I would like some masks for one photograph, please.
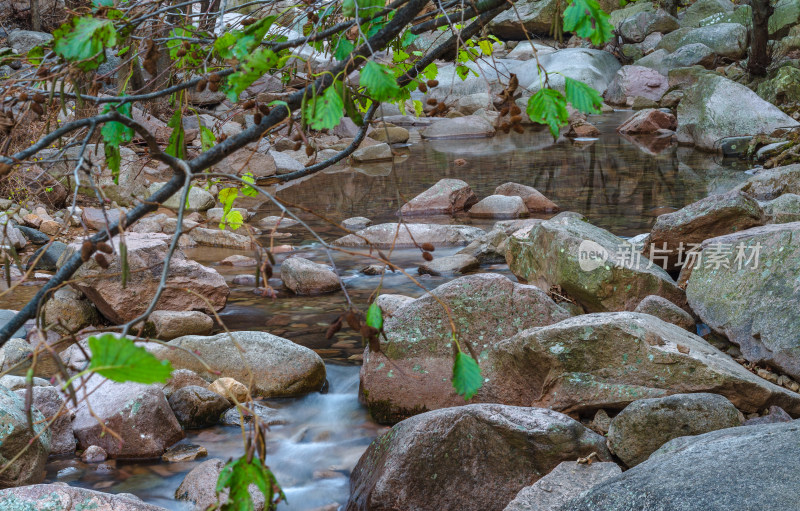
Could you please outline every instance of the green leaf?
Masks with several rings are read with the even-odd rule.
[[[418,100],[413,100],[413,103],[415,111],[416,117],[422,117],[424,112],[424,106],[422,102]]]
[[[351,18],[356,16],[356,7],[358,11],[358,17],[361,19],[369,17],[380,9],[384,7],[384,0],[344,0],[342,6],[342,14],[346,17]]]
[[[394,74],[387,68],[373,61],[368,61],[364,68],[362,69],[359,82],[361,86],[365,87],[370,96],[375,100],[380,102],[389,101],[396,99],[400,92],[400,88],[397,84]]]
[[[459,351],[456,355],[453,367],[453,371],[452,384],[458,394],[463,395],[466,401],[473,397],[481,387],[483,382],[479,365],[473,358],[463,352]]]
[[[179,107],[175,111],[167,126],[173,129],[172,130],[165,153],[181,159],[186,159],[185,144],[185,135],[182,120],[182,111]]]
[[[212,131],[208,128],[206,126],[200,125],[200,135],[201,143],[203,151],[207,151],[213,147],[216,142],[216,138]]]
[[[599,46],[607,42],[612,39],[614,27],[609,22],[609,16],[601,8],[599,4],[596,0],[573,0],[565,10],[563,14],[563,26],[564,30],[574,32],[580,37],[585,38],[589,38],[593,45]]]
[[[99,337],[93,336],[88,339],[89,348],[91,353],[91,361],[86,371],[92,371],[110,380],[118,382],[132,382],[148,384],[164,382],[170,377],[172,370],[170,362],[166,360],[160,360],[143,348],[135,346],[134,342],[126,338],[117,338],[112,334],[104,334]]]
[[[231,227],[231,229],[236,230],[242,226],[244,222],[242,215],[239,211],[234,210],[224,214],[219,224],[220,231],[224,229],[226,225]]]
[[[273,510],[279,501],[286,501],[286,497],[277,482],[276,478],[269,468],[264,465],[260,458],[255,457],[248,463],[246,456],[242,457],[228,463],[221,471],[216,486],[217,497],[220,498],[223,491],[229,488],[229,493],[225,502],[221,502],[220,511],[254,511],[255,507],[249,489],[250,485],[254,484],[264,496],[267,502],[267,509]]]
[[[334,58],[339,61],[342,61],[348,59],[350,55],[355,48],[355,46],[352,42],[345,38],[341,37],[338,42],[336,49],[334,53]]]
[[[30,49],[27,54],[27,59],[29,63],[35,66],[40,65],[43,60],[44,56],[44,47],[40,45],[41,46],[36,46]],[[0,59],[0,64],[5,64],[5,62]]]
[[[548,125],[554,138],[558,137],[560,127],[566,125],[568,117],[568,113],[566,107],[566,100],[562,94],[557,90],[546,88],[542,88],[529,99],[526,110],[532,122]]]
[[[565,77],[565,91],[566,99],[575,109],[588,114],[595,114],[600,113],[600,108],[602,104],[602,99],[599,93],[594,89],[588,85],[580,81]]]
[[[414,42],[419,36],[415,34],[411,33],[411,31],[407,30],[401,38],[401,47],[406,48]]]
[[[248,185],[244,185],[241,189],[243,195],[251,197],[256,197],[260,193],[256,189]],[[246,182],[251,184],[255,184],[255,178],[251,172],[247,172],[242,176],[242,180]]]
[[[462,79],[462,81],[466,79],[469,74],[471,70],[469,67],[461,65],[460,65],[456,67],[456,72],[458,76]]]
[[[423,74],[424,74],[426,79],[431,80],[436,79],[438,75],[438,68],[434,63],[430,64],[423,70]]]
[[[277,57],[273,51],[267,48],[262,47],[249,54],[240,66],[240,70],[228,76],[226,92],[229,99],[233,102],[237,101],[240,94],[269,70],[274,67],[277,61]]]
[[[238,197],[239,191],[235,188],[225,188],[219,191],[218,198],[223,206],[223,216],[228,213],[231,209],[233,205],[234,200]]]
[[[304,116],[309,126],[314,130],[331,129],[338,125],[341,121],[343,114],[344,104],[342,98],[336,91],[336,87],[333,85],[326,89],[322,96],[316,95],[306,102]]]
[[[369,326],[379,330],[383,327],[383,319],[381,310],[379,306],[374,302],[369,306],[366,315],[366,324]]]
[[[493,52],[494,48],[490,40],[481,40],[478,44],[481,51],[484,55],[491,55]]]
[[[80,70],[87,71],[95,69],[106,60],[104,49],[116,45],[117,34],[113,24],[110,20],[97,19],[87,15],[73,18],[72,22],[63,25],[54,32],[54,52],[69,62],[76,62]]]
[[[104,142],[104,151],[107,164],[111,171],[113,179],[115,184],[119,184],[119,176],[121,164],[121,157],[120,146],[131,141],[133,137],[134,131],[118,121],[114,121],[105,124],[101,130],[101,134]],[[117,112],[127,117],[131,117],[131,103],[125,103],[117,108]],[[110,105],[105,105],[102,113],[108,113],[112,109]]]

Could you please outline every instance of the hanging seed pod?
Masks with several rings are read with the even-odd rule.
[[[426,251],[422,251],[422,256],[424,260],[429,262],[433,260],[433,257],[431,253]]]
[[[255,100],[251,100],[253,99],[246,101],[242,106],[243,109],[247,110],[252,109],[255,105]]]
[[[503,117],[509,113],[509,109],[506,105],[506,107],[503,107],[500,112],[500,117]]]
[[[46,76],[49,72],[49,68],[42,66],[37,71],[36,75],[39,77]]]
[[[242,19],[241,24],[243,26],[248,26],[254,23],[259,20],[253,18],[247,18],[243,20]]]
[[[512,116],[520,115],[521,114],[521,110],[519,106],[515,104],[513,104],[510,109],[510,112]]]
[[[302,145],[302,143],[298,141],[299,142],[296,142],[293,148],[294,151],[297,151],[301,149]]]
[[[113,251],[112,247],[106,242],[100,242],[102,243],[98,243],[97,248],[100,251],[109,254],[111,254]]]
[[[92,242],[86,239],[82,244],[81,249],[81,258],[83,262],[88,261],[92,254],[94,248]]]
[[[525,133],[524,132],[524,128],[519,124],[516,124],[513,126],[513,130],[518,133],[521,134]]]
[[[191,47],[191,43],[190,45],[189,41],[183,41],[182,46],[184,49],[189,50]]]
[[[433,88],[438,86],[439,84],[438,80],[433,79],[427,81],[427,86]]]
[[[522,119],[521,115],[516,115],[510,118],[510,122],[512,125],[519,124],[522,120]]]
[[[41,116],[45,113],[42,107],[39,103],[30,103],[31,110],[33,110],[37,115]]]
[[[158,48],[154,41],[150,39],[151,40],[147,40],[147,51],[145,52],[145,56],[143,66],[146,72],[152,76],[156,76],[157,72]]]
[[[218,136],[219,143],[220,142],[222,142],[228,138],[227,134],[223,133]]]
[[[437,105],[438,101],[434,98],[429,98],[426,102],[428,105],[433,106]]]
[[[425,93],[429,90],[428,89],[425,83],[419,83],[418,86],[418,90],[424,93]]]
[[[305,151],[306,155],[310,157],[311,156],[314,154],[314,148],[310,145],[306,145],[306,147]]]
[[[269,115],[270,111],[268,105],[264,104],[259,104],[258,107],[259,111],[264,115]]]
[[[510,124],[507,122],[503,122],[500,127],[500,129],[504,131],[505,133],[509,133],[510,128]]]
[[[208,83],[206,79],[201,79],[196,85],[196,92],[200,92],[204,91]]]
[[[22,92],[21,94],[20,92],[19,99],[21,101],[27,101],[28,99],[28,95],[26,92]]]
[[[422,243],[420,246],[421,249],[428,252],[434,252],[435,248],[433,244],[431,243],[425,242],[427,243]]]
[[[339,316],[329,327],[326,333],[326,339],[329,340],[338,332],[342,329],[343,316]]]
[[[33,101],[40,104],[45,102],[46,100],[45,96],[40,93],[36,92],[33,97]]]
[[[176,53],[176,57],[180,58],[184,57],[187,53],[187,52],[185,49],[181,48]]]
[[[440,103],[436,106],[435,110],[439,112],[444,112],[447,108],[447,107],[444,103]]]
[[[208,87],[209,90],[213,92],[217,92],[219,89],[219,83],[218,81],[216,82],[209,82]]]
[[[260,112],[256,112],[254,115],[254,122],[256,125],[260,124],[263,118],[262,114]]]
[[[108,269],[109,265],[108,261],[107,260],[102,254],[98,253],[96,253],[94,257],[95,262],[104,269]]]
[[[291,139],[295,141],[300,141],[302,138],[302,136],[300,132],[296,132],[292,135]]]
[[[208,81],[213,83],[215,82],[217,83],[221,81],[221,76],[217,74],[213,74],[209,76]]]

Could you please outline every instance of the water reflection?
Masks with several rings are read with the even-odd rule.
[[[720,162],[715,156],[649,139],[636,139],[619,136],[614,130],[631,112],[619,112],[591,119],[602,132],[597,140],[553,140],[544,129],[486,139],[425,141],[413,145],[393,164],[363,165],[356,169],[316,174],[297,183],[274,188],[281,200],[313,209],[319,216],[303,213],[299,215],[327,241],[343,235],[337,224],[347,217],[366,216],[377,222],[393,221],[397,210],[404,202],[445,177],[465,179],[480,197],[491,194],[499,184],[511,181],[533,186],[566,210],[581,212],[593,223],[625,237],[648,231],[659,214],[669,212],[714,193],[726,192],[747,177],[735,162]],[[284,509],[304,510],[344,502],[347,497],[347,475],[378,429],[357,402],[357,363],[363,350],[360,337],[346,329],[330,340],[324,339],[327,326],[346,306],[341,293],[316,297],[294,297],[281,290],[276,300],[255,295],[249,287],[232,285],[233,276],[252,270],[219,266],[218,262],[235,251],[205,248],[186,251],[189,257],[219,269],[233,289],[227,306],[220,315],[231,330],[266,330],[314,349],[328,361],[349,366],[328,364],[331,387],[329,394],[315,394],[296,399],[269,402],[287,416],[287,425],[272,427],[269,456],[292,504]],[[58,460],[51,464],[47,478],[114,492],[131,492],[150,502],[172,509],[184,509],[171,498],[184,475],[199,462],[171,464],[110,462],[88,466],[74,460]],[[333,254],[354,303],[362,308],[381,281],[383,292],[417,296],[424,292],[399,273],[366,277],[359,270],[373,261],[364,256]],[[219,427],[190,434],[186,441],[206,446],[210,455],[226,459],[240,454],[243,446],[238,428]],[[293,244],[303,256],[324,263],[327,258],[314,238],[297,226],[282,230],[290,235],[278,242]],[[414,276],[422,260],[418,251],[405,249],[394,252],[393,260]],[[473,221],[465,215],[454,218],[440,217],[415,221],[470,223],[489,229],[492,220]],[[0,307],[20,308],[34,287],[5,299]],[[430,290],[449,278],[422,276],[418,280]],[[264,202],[257,217],[279,213],[275,207]],[[438,249],[436,256],[449,255],[458,248]],[[487,269],[507,274],[504,264]],[[457,166],[455,159],[466,159],[466,164]],[[281,253],[278,263],[288,256]]]

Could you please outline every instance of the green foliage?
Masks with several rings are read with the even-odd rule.
[[[397,84],[395,76],[388,68],[373,61],[368,61],[361,71],[359,83],[361,86],[365,87],[369,95],[376,101],[382,102],[396,99],[400,92],[400,88]]]
[[[277,16],[267,16],[248,26],[241,30],[235,30],[224,34],[215,41],[214,48],[218,54],[223,59],[238,59],[241,61],[247,59],[256,48],[258,48]]]
[[[215,145],[216,141],[216,137],[210,129],[203,125],[199,123],[199,128],[202,150],[207,151]]]
[[[82,71],[89,71],[95,69],[106,60],[104,49],[115,45],[117,40],[117,33],[112,22],[108,20],[100,19],[88,15],[86,16],[73,18],[71,22],[63,25],[53,33],[54,37],[54,52],[69,62],[74,62]]]
[[[366,18],[371,16],[385,6],[383,0],[343,0],[342,9],[342,14],[346,17],[352,18],[356,16],[356,9],[358,12],[358,18]]]
[[[286,498],[271,470],[263,464],[260,458],[254,457],[249,463],[244,456],[230,462],[224,467],[219,476],[216,488],[218,498],[224,490],[229,489],[229,493],[226,501],[222,503],[220,507],[221,511],[254,511],[255,507],[249,489],[250,484],[255,484],[265,497],[266,503],[266,510],[275,510],[278,502]]]
[[[107,164],[111,170],[115,185],[119,183],[119,177],[121,162],[121,157],[120,146],[131,141],[133,137],[134,131],[118,121],[114,121],[105,124],[101,130],[101,134],[103,137],[105,155]],[[131,103],[126,103],[116,108],[117,112],[127,117],[131,117]],[[104,115],[112,110],[111,105],[106,105],[103,110]]]
[[[316,94],[307,100],[303,114],[308,125],[314,130],[331,129],[338,125],[341,121],[343,115],[344,105],[342,98],[337,92],[335,85],[328,87],[321,96]]]
[[[233,204],[239,193],[238,189],[234,188],[225,188],[219,192],[218,197],[223,206],[223,214],[219,226],[220,229],[224,229],[226,224],[230,225],[232,229],[236,230],[242,225],[243,221],[241,214],[237,211],[231,211]]]
[[[463,395],[466,401],[472,398],[481,387],[483,382],[479,365],[472,357],[460,351],[457,351],[453,367],[453,371],[452,384],[458,394]]]
[[[595,114],[600,113],[600,108],[602,104],[602,99],[600,95],[596,90],[582,82],[566,77],[565,78],[565,89],[566,99],[575,109],[588,114]]]
[[[609,21],[609,16],[601,8],[599,4],[596,0],[573,0],[564,12],[563,17],[564,22],[563,26],[564,30],[574,32],[580,37],[589,39],[593,45],[599,46],[609,41],[613,36],[613,27]]]
[[[350,41],[344,37],[341,37],[338,42],[334,54],[334,58],[340,61],[347,60],[354,49],[355,49],[355,45]]]
[[[89,348],[91,353],[91,360],[87,370],[98,374],[110,380],[118,382],[134,382],[148,384],[165,382],[171,375],[172,367],[169,361],[160,360],[143,348],[135,346],[134,342],[124,337],[118,338],[111,334],[104,334],[99,337],[93,336],[88,339]]]
[[[244,185],[240,188],[243,195],[251,197],[256,197],[260,193],[256,189],[248,185]],[[255,179],[252,173],[248,172],[242,176],[242,180],[246,182],[251,184],[255,184]]]
[[[366,324],[369,326],[379,330],[383,327],[383,321],[382,312],[379,306],[374,302],[369,306],[366,315]]]
[[[275,66],[278,59],[274,52],[270,49],[262,47],[249,54],[242,63],[239,70],[233,73],[227,77],[227,85],[226,92],[229,99],[234,102],[237,101],[240,94],[269,70]]]
[[[567,122],[568,114],[566,107],[566,100],[560,92],[554,89],[542,88],[529,99],[526,110],[532,122],[548,125],[554,138],[558,137],[560,127],[564,126]]]
[[[168,154],[178,158],[185,159],[186,155],[185,150],[185,135],[182,120],[182,110],[178,107],[168,123],[168,127],[172,128],[172,132],[168,141],[167,149],[164,151]]]

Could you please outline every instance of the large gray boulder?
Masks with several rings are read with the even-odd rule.
[[[599,485],[562,507],[562,511],[615,511],[648,510],[681,511],[686,510],[729,511],[733,509],[748,510],[793,511],[797,510],[797,496],[793,489],[800,487],[800,458],[796,457],[800,436],[800,421],[724,429],[697,436],[682,437],[672,440],[650,456],[648,460],[618,476]]]
[[[699,27],[701,21],[715,14],[725,14],[732,13],[736,6],[729,0],[697,0],[684,11],[681,23],[683,27]]]
[[[208,380],[228,376],[247,385],[252,381],[251,392],[258,397],[284,397],[295,396],[319,390],[325,381],[326,373],[323,361],[314,351],[286,339],[260,331],[240,331],[209,336],[186,336],[175,339],[163,346],[159,346],[151,350],[155,356],[170,361],[175,369],[189,369]],[[197,358],[202,358],[208,367]]]
[[[660,258],[660,264],[670,270],[678,269],[679,256],[686,260],[688,251],[709,238],[740,231],[767,223],[767,217],[758,202],[747,194],[735,190],[727,193],[712,195],[689,205],[675,212],[661,215],[657,218],[643,251],[646,256],[652,254]]]
[[[578,496],[604,481],[621,473],[621,469],[616,463],[610,462],[580,463],[572,461],[567,461],[561,463],[548,474],[532,485],[523,488],[511,502],[505,507],[504,511],[554,511],[566,501]]]
[[[490,137],[495,135],[495,127],[485,117],[474,115],[461,117],[449,118],[438,121],[432,124],[421,133],[422,137],[428,139],[446,139],[477,138]]]
[[[0,491],[0,511],[47,511],[51,510],[68,511],[103,510],[118,511],[167,511],[162,507],[145,503],[131,494],[111,494],[73,486],[69,486],[64,483],[55,483],[51,484],[37,484]]]
[[[315,295],[338,291],[341,287],[338,275],[327,265],[316,263],[304,258],[295,256],[285,259],[281,265],[280,276],[285,286],[297,295]]]
[[[761,379],[701,338],[679,327],[649,315],[629,312],[588,314],[573,317],[551,325],[528,329],[501,342],[494,343],[487,351],[487,359],[482,366],[486,368],[484,385],[479,394],[488,402],[547,407],[566,413],[621,409],[636,399],[662,397],[670,394],[708,392],[725,396],[740,409],[749,413],[761,410],[773,404],[780,406],[793,415],[800,415],[800,395]]]
[[[605,98],[608,103],[618,105],[626,104],[627,98],[641,97],[658,102],[668,89],[668,83],[666,77],[654,69],[637,65],[624,66],[617,72],[605,93]]]
[[[727,137],[768,134],[779,128],[791,128],[800,124],[773,105],[765,101],[749,88],[718,75],[706,74],[698,77],[697,82],[686,90],[677,110],[678,124],[677,134],[679,142],[695,144],[698,148],[713,151],[719,150],[720,139]]]
[[[679,47],[691,44],[699,43],[707,46],[718,56],[737,60],[746,56],[748,45],[748,31],[746,27],[738,23],[720,23],[697,28],[692,30],[683,37],[678,44]]]
[[[595,452],[600,461],[611,460],[603,437],[589,430],[573,419],[551,410],[488,404],[479,404],[442,409],[415,416],[400,423],[370,445],[351,474],[351,497],[345,509],[349,511],[387,509],[402,509],[408,511],[447,509],[470,511],[501,511],[523,487],[535,481],[564,461],[574,461]]]
[[[50,453],[55,455],[68,454],[73,455],[76,448],[76,441],[73,431],[73,425],[74,413],[68,406],[64,406],[66,401],[64,396],[60,393],[56,387],[48,385],[34,385],[31,389],[31,400],[32,404],[50,424],[49,429],[51,437],[50,447]],[[16,390],[17,395],[25,401],[27,393],[27,388],[23,387]]]
[[[793,164],[771,169],[761,169],[738,187],[741,191],[761,201],[766,201],[775,199],[784,194],[795,194],[800,195],[800,164]]]
[[[0,488],[5,488],[35,484],[43,481],[45,474],[45,466],[50,449],[51,435],[45,428],[44,416],[37,410],[32,410],[33,424],[33,432],[28,428],[28,419],[24,400],[4,386],[0,385],[0,466],[10,465],[0,476]],[[22,452],[21,456],[14,458]]]
[[[800,378],[800,317],[797,313],[800,299],[800,222],[781,224],[773,224],[707,240],[703,243],[701,263],[692,266],[686,288],[689,304],[704,323],[739,346],[743,356],[748,360],[773,366],[795,378]],[[717,262],[710,263],[708,259],[714,250],[718,253]]]
[[[229,490],[222,491],[218,499],[216,492],[216,486],[219,476],[226,464],[221,458],[211,458],[194,467],[187,475],[176,490],[175,495],[176,500],[194,503],[194,509],[199,511],[208,509],[212,506],[227,500]],[[263,511],[265,507],[265,497],[255,484],[250,484],[248,488],[253,504],[254,511]]]
[[[554,323],[568,317],[568,313],[537,287],[514,283],[506,277],[496,274],[479,274],[462,277],[442,285],[420,298],[402,306],[383,324],[387,339],[382,339],[380,352],[365,351],[361,375],[361,398],[378,421],[392,423],[423,411],[462,404],[464,398],[456,394],[450,381],[453,367],[452,350],[453,336],[447,314],[436,298],[447,305],[457,329],[458,338],[471,344],[486,371],[486,354],[492,345],[525,329]],[[480,392],[474,399],[486,402],[496,402],[483,398]]]
[[[33,47],[43,45],[53,40],[53,36],[50,33],[25,30],[13,30],[7,37],[7,42],[16,53],[24,55]]]
[[[211,426],[218,423],[221,415],[232,406],[228,399],[204,387],[193,385],[180,388],[171,394],[168,401],[171,408],[182,427],[186,429],[196,429]]]
[[[655,451],[670,440],[683,436],[694,436],[712,431],[741,425],[743,417],[733,404],[721,395],[705,393],[678,394],[660,398],[644,399],[635,401],[622,410],[611,422],[608,434],[608,446],[629,468],[645,461]]]
[[[547,72],[550,87],[564,91],[565,77],[581,81],[603,94],[619,69],[621,65],[613,55],[606,51],[582,48],[567,48],[542,56],[538,60]],[[543,79],[540,75],[540,68],[536,66],[537,60],[529,60],[521,63],[513,69],[519,80],[519,84],[523,90],[523,98],[540,90]]]
[[[549,290],[551,286],[560,286],[561,290],[590,312],[633,310],[644,297],[655,294],[668,299],[681,306],[685,304],[683,293],[666,271],[639,254],[633,245],[603,229],[589,224],[573,213],[562,213],[551,219],[535,224],[524,237],[511,236],[508,241],[507,261],[512,272],[518,278]]]

